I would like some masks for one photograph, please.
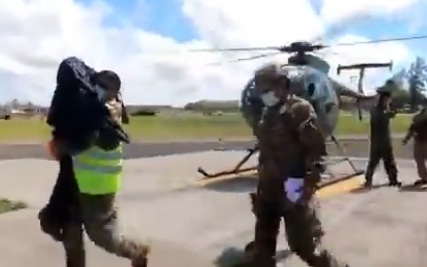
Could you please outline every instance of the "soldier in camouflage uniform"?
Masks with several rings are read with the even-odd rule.
[[[275,254],[281,218],[285,220],[285,227],[289,248],[311,267],[344,267],[349,265],[339,262],[329,251],[322,247],[322,228],[316,212],[317,206],[314,194],[322,169],[321,161],[326,152],[325,139],[317,127],[316,116],[312,107],[307,101],[289,94],[289,80],[279,65],[270,64],[257,71],[255,75],[255,84],[261,95],[261,99],[266,107],[259,126],[258,133],[260,154],[259,159],[259,180],[256,195],[252,195],[254,212],[256,216],[255,237],[252,250],[246,262],[242,265],[258,267],[272,267],[276,266]]]
[[[402,142],[405,146],[412,137],[414,138],[413,156],[416,163],[419,180],[415,181],[414,185],[427,185],[427,170],[426,166],[427,154],[427,99],[424,99],[423,107],[421,111],[419,112],[413,117],[412,122],[405,137]]]
[[[88,195],[90,194],[79,193],[79,205],[74,208],[72,219],[68,221],[63,228],[62,241],[66,252],[67,262],[67,267],[82,267],[86,266],[85,252],[83,240],[83,228],[94,243],[105,250],[118,256],[132,259],[132,267],[147,267],[147,256],[149,249],[147,245],[134,241],[127,237],[122,236],[118,228],[117,214],[115,206],[116,194]],[[118,122],[122,123],[122,116],[125,112],[123,109],[123,104],[119,96],[120,80],[118,76],[114,72],[108,71],[101,71],[97,77],[97,81],[105,90],[105,95],[106,105],[109,110],[112,117]]]
[[[379,96],[377,105],[371,110],[370,125],[370,151],[369,160],[365,176],[365,187],[370,188],[372,185],[372,179],[376,168],[381,160],[383,160],[385,170],[388,176],[390,186],[400,186],[401,184],[398,179],[398,173],[393,152],[392,139],[390,129],[390,120],[395,117],[396,112],[395,112],[390,109],[390,105],[392,97],[391,91],[387,87],[383,87],[376,90]]]

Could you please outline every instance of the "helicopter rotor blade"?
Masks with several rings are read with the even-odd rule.
[[[372,44],[388,42],[402,41],[406,41],[422,39],[427,39],[427,35],[421,35],[417,36],[403,37],[391,38],[381,39],[366,41],[355,42],[345,43],[340,43],[329,45],[323,45],[322,48],[329,48],[339,46],[348,46],[368,44]],[[187,52],[244,52],[255,51],[276,50],[284,52],[283,46],[267,46],[265,47],[257,47],[225,48],[202,49],[196,49],[190,50]]]
[[[194,49],[187,51],[190,52],[241,52],[258,51],[275,50],[279,50],[282,48],[278,46],[272,46],[270,47],[258,47],[238,48],[222,48],[202,49]]]
[[[254,56],[246,58],[241,58],[234,60],[224,62],[220,62],[216,63],[206,64],[209,66],[214,66],[221,65],[223,63],[234,63],[243,61],[247,61],[256,59],[263,58],[271,56],[279,55],[283,53],[279,52],[275,52],[273,53],[268,53]]]
[[[427,35],[418,35],[420,36],[403,37],[391,38],[381,39],[366,41],[355,42],[347,43],[339,43],[331,45],[331,46],[335,47],[336,46],[351,46],[355,45],[372,44],[389,42],[402,41],[407,41],[421,39],[427,39]]]

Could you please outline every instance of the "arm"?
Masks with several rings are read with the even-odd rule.
[[[129,116],[127,112],[126,108],[123,102],[122,103],[122,123],[125,124],[129,124]]]
[[[320,179],[321,168],[319,168],[324,156],[326,155],[326,146],[325,137],[318,126],[317,117],[312,106],[307,102],[302,102],[294,105],[292,110],[292,114],[296,122],[300,141],[302,144],[306,157],[306,161],[309,174],[306,178],[306,184],[310,190],[313,190],[316,186]]]
[[[390,110],[392,111],[387,111],[387,113],[386,113],[389,118],[394,118],[395,117],[397,112],[394,110]]]
[[[415,132],[415,127],[414,122],[412,122],[406,134],[406,135],[402,141],[404,145],[405,144],[413,137],[413,136]]]

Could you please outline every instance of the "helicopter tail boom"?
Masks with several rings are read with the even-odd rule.
[[[365,71],[366,69],[371,68],[388,68],[392,71],[392,61],[388,63],[365,63],[349,65],[344,66],[340,65],[337,68],[337,74],[339,75],[343,69],[344,70],[357,69],[359,70],[359,74],[358,91],[360,94],[364,94],[363,89],[363,82]],[[361,122],[362,118],[362,112],[360,107],[360,103],[359,100],[357,103],[358,107],[359,119]]]

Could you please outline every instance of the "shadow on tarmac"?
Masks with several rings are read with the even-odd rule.
[[[258,182],[257,177],[252,175],[247,175],[249,176],[241,176],[231,177],[230,179],[220,180],[204,186],[203,188],[209,190],[218,191],[216,192],[235,193],[246,193],[253,192],[256,188]]]
[[[400,189],[399,191],[404,193],[407,192],[427,192],[427,187],[425,186],[418,186],[411,184],[407,185],[403,185]]]
[[[245,252],[243,249],[239,248],[231,247],[227,247],[229,248],[225,248],[215,261],[215,266],[222,267],[244,267],[246,266],[242,264],[244,261],[245,256]],[[291,250],[286,249],[285,250],[281,250],[276,253],[276,258],[278,262],[281,262],[289,258],[292,254]]]

